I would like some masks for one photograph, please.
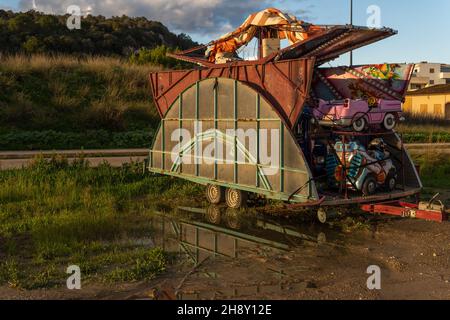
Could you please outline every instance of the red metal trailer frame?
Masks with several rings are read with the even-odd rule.
[[[374,214],[376,213],[397,216],[405,218],[413,218],[426,220],[430,221],[441,222],[448,220],[448,216],[445,211],[429,210],[424,210],[419,209],[419,205],[412,203],[400,201],[394,201],[392,202],[385,202],[373,204],[365,204],[360,207],[363,211]]]

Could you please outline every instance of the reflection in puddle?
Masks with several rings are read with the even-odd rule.
[[[205,299],[258,297],[267,294],[281,293],[315,287],[317,285],[307,280],[308,271],[314,270],[317,256],[329,256],[331,252],[341,248],[339,234],[323,226],[311,225],[297,225],[281,220],[273,220],[256,216],[248,216],[237,210],[212,206],[208,208],[178,208],[177,213],[157,215],[152,222],[154,242],[165,251],[177,257],[170,278],[165,280],[171,284],[165,296],[175,296],[179,299]]]

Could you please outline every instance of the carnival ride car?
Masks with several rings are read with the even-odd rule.
[[[355,100],[348,99],[344,100],[325,101],[320,98],[318,107],[314,109],[314,114],[320,125],[327,126],[331,126],[345,128],[350,128],[357,132],[362,132],[370,127],[381,126],[386,130],[390,130],[394,129],[398,121],[403,120],[402,111],[402,105],[401,101],[380,99],[364,100],[363,99]]]
[[[340,181],[346,181],[348,187],[354,190],[360,191],[365,195],[369,196],[374,194],[378,188],[389,192],[394,190],[397,184],[397,175],[396,168],[390,158],[390,154],[386,149],[384,142],[380,137],[369,143],[369,151],[357,141],[353,141],[344,145],[341,141],[337,141],[333,146],[336,152],[335,154],[331,153],[328,156],[326,162],[327,175],[329,180],[330,187],[340,187]],[[348,173],[346,178],[343,164],[348,164]]]

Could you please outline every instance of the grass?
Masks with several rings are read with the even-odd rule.
[[[414,114],[405,114],[407,121],[398,125],[397,131],[403,134],[404,143],[450,143],[450,121],[431,117]]]
[[[96,149],[123,148],[150,148],[154,133],[154,128],[146,130],[138,130],[122,132],[116,132],[104,130],[88,130],[81,132],[60,132],[51,130],[39,131],[25,131],[0,133],[0,150],[18,151],[25,150],[45,150]]]
[[[450,143],[450,125],[448,126],[425,124],[422,125],[418,124],[413,124],[405,125],[407,124],[402,124],[398,127],[397,131],[403,135],[403,139],[405,143]]]
[[[37,55],[29,57],[17,55],[4,57],[0,62],[0,136],[12,140],[24,139],[20,146],[38,145],[32,138],[35,132],[40,132],[45,136],[53,134],[70,138],[75,134],[82,134],[87,131],[101,133],[105,131],[115,133],[138,132],[141,138],[155,130],[159,121],[159,117],[153,104],[148,78],[149,73],[162,68],[145,64],[138,66],[121,59],[104,57],[78,58],[67,56],[53,56]],[[94,133],[89,139],[72,139],[73,147],[82,148],[89,144],[100,148],[104,141],[95,139]],[[46,142],[40,144],[50,149],[57,147],[49,137]],[[14,144],[1,144],[2,149],[14,148]],[[115,145],[114,139],[110,144]]]
[[[450,159],[448,154],[440,153],[437,151],[430,150],[420,154],[413,154],[414,162],[420,165],[420,175],[423,183],[425,187],[429,188],[433,188],[444,189],[450,190]]]
[[[81,266],[83,283],[90,281],[103,281],[110,282],[148,280],[165,270],[168,258],[161,249],[146,243],[143,239],[150,239],[152,234],[151,217],[156,209],[165,203],[191,205],[201,190],[198,186],[178,180],[142,173],[142,164],[133,164],[117,169],[105,164],[96,169],[88,167],[83,159],[69,165],[65,159],[55,158],[48,162],[38,158],[30,168],[0,172],[0,285],[29,289],[63,286],[68,276],[65,272],[68,265],[77,265]]]

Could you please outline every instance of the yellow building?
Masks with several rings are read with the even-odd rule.
[[[408,92],[403,107],[403,111],[415,114],[419,114],[425,116],[433,117],[450,120],[450,84],[445,84],[425,88],[416,91]]]

